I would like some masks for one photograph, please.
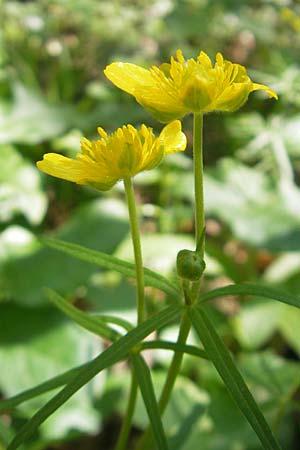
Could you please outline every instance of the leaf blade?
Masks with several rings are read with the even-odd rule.
[[[263,415],[248,388],[242,376],[238,370],[228,350],[216,332],[203,308],[197,307],[193,307],[188,310],[189,317],[197,333],[200,338],[209,357],[225,384],[231,395],[262,443],[265,450],[280,450],[280,447]]]
[[[93,250],[76,244],[52,238],[42,237],[40,241],[47,246],[70,255],[71,256],[111,270],[115,270],[127,277],[134,278],[136,277],[136,270],[134,264],[120,259],[102,252]],[[145,286],[155,287],[169,295],[175,299],[180,300],[181,296],[179,290],[164,277],[150,269],[144,268]]]
[[[300,308],[300,298],[286,292],[279,290],[266,286],[261,286],[248,283],[250,284],[235,284],[212,290],[201,295],[197,303],[202,303],[220,296],[235,295],[253,295],[267,298],[279,301],[286,304],[299,308]]]
[[[83,312],[68,302],[61,296],[53,290],[45,287],[45,292],[48,299],[53,304],[61,311],[80,326],[89,331],[105,339],[107,339],[113,342],[120,337],[119,333],[108,326],[105,322],[101,322],[100,317],[96,319]]]
[[[154,439],[156,443],[159,450],[168,450],[167,440],[166,439],[162,423],[158,404],[156,399],[153,385],[151,377],[150,371],[142,356],[137,354],[133,354],[131,358],[134,370],[145,405],[151,425]]]
[[[98,356],[84,367],[66,386],[40,409],[20,430],[9,445],[7,450],[15,450],[27,439],[31,436],[40,425],[76,392],[101,371],[126,357],[131,349],[152,332],[165,325],[176,318],[183,309],[177,305],[173,305],[166,308],[162,311],[141,324],[114,343]]]
[[[160,349],[164,349],[187,354],[205,359],[209,359],[205,351],[202,350],[195,346],[191,345],[183,344],[179,342],[175,342],[162,340],[154,340],[152,341],[146,341],[141,344],[141,350],[155,349],[159,350]]]
[[[0,413],[12,410],[14,408],[20,404],[31,399],[62,386],[66,384],[83,368],[90,363],[87,363],[80,366],[75,367],[40,384],[34,387],[21,392],[14,396],[0,401]]]

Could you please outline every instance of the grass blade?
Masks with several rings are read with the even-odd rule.
[[[150,371],[142,356],[138,355],[132,355],[131,359],[133,366],[134,370],[145,405],[149,418],[153,434],[153,436],[159,450],[168,450],[168,447],[162,423],[158,404],[156,399],[153,385],[151,377]]]
[[[189,309],[188,313],[193,326],[199,336],[210,359],[213,363],[231,395],[262,443],[262,447],[266,450],[280,450],[280,447],[263,415],[236,366],[228,350],[216,332],[209,318],[203,308],[198,307],[194,307]]]
[[[7,450],[15,450],[26,440],[31,437],[37,428],[52,414],[74,394],[100,372],[108,367],[125,358],[126,358],[131,349],[151,333],[175,319],[180,315],[183,308],[177,305],[172,305],[162,311],[141,324],[114,343],[77,373],[67,385],[38,411],[20,430],[7,448]]]
[[[60,310],[66,315],[82,327],[95,334],[105,339],[109,340],[113,342],[117,340],[121,335],[116,331],[109,327],[106,323],[101,321],[99,315],[96,319],[75,307],[52,289],[44,288],[45,292],[48,299]]]
[[[41,242],[47,246],[65,253],[78,259],[83,260],[107,269],[116,271],[127,277],[134,278],[136,277],[136,270],[134,264],[120,259],[110,255],[81,246],[80,245],[56,239],[45,237],[40,238]],[[180,300],[181,296],[180,291],[164,277],[157,273],[146,268],[144,268],[144,272],[145,286],[149,286],[154,287],[164,292],[175,299]]]
[[[235,284],[226,286],[221,288],[215,289],[201,295],[197,303],[201,303],[218,297],[230,295],[253,295],[267,298],[271,299],[276,300],[283,303],[300,308],[300,298],[292,294],[276,289],[266,286],[262,286],[248,283],[250,284]]]

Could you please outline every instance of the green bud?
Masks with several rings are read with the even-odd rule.
[[[194,251],[183,249],[177,255],[177,272],[179,277],[191,281],[196,281],[200,279],[205,269],[206,265],[204,261],[200,255]]]

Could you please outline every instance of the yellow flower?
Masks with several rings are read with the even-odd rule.
[[[252,91],[259,90],[265,90],[269,96],[277,99],[277,94],[265,85],[253,83],[247,74],[246,69],[242,66],[223,59],[221,54],[217,52],[215,66],[202,50],[196,60],[192,59],[185,60],[180,49],[176,51],[177,60],[172,56],[170,63],[165,63],[158,67],[154,66],[148,70],[133,64],[119,62],[115,62],[106,67],[104,71],[106,77],[118,87],[128,93],[134,96],[140,104],[162,122],[168,122],[174,119],[182,117],[188,113],[206,113],[214,111],[234,111],[243,105]]]
[[[42,171],[55,177],[81,184],[89,185],[103,191],[108,190],[118,181],[133,176],[142,171],[152,169],[160,163],[164,155],[185,150],[186,144],[186,138],[181,129],[181,122],[177,120],[165,126],[159,136],[155,137],[152,129],[142,125],[138,131],[130,124],[118,129],[109,136],[102,128],[98,128],[100,139],[93,141],[83,138],[81,142],[81,153],[77,154],[75,159],[71,159],[56,153],[45,154],[43,160],[37,162],[37,167]]]

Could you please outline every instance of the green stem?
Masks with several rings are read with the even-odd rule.
[[[202,258],[204,258],[205,238],[204,232],[205,228],[204,203],[203,180],[203,114],[198,114],[194,113],[193,130],[193,148],[194,170],[194,180],[195,202],[195,229],[196,247]],[[192,283],[191,291],[193,300],[197,299],[200,289],[201,280],[198,282]]]
[[[144,277],[139,227],[134,192],[131,178],[124,178],[124,185],[128,208],[132,240],[134,253],[137,285],[137,325],[143,322],[145,318]],[[126,448],[131,426],[132,419],[136,404],[138,385],[134,372],[132,369],[131,387],[126,412],[118,439],[116,446],[116,450],[125,450]]]
[[[194,168],[194,179],[195,201],[195,224],[196,244],[197,248],[201,240],[202,235],[205,224],[204,215],[204,206],[203,183],[203,152],[202,148],[203,144],[202,142],[203,126],[203,116],[200,112],[200,114],[194,114],[193,146]],[[202,258],[204,255],[204,244],[203,244],[201,254]]]
[[[194,166],[194,179],[195,201],[195,223],[196,247],[202,257],[204,257],[204,238],[203,234],[205,226],[204,209],[203,178],[203,152],[202,148],[203,118],[203,114],[194,114],[194,131],[193,144]],[[175,352],[170,366],[168,371],[166,380],[160,397],[159,404],[161,414],[163,413],[167,405],[177,377],[179,373],[183,356],[183,352]],[[200,289],[201,279],[197,282],[193,283],[190,290],[188,283],[183,283],[183,289],[185,298],[185,302],[187,306],[195,301],[198,295]],[[184,314],[181,323],[177,343],[181,344],[185,344],[191,327],[190,321],[186,313]],[[151,431],[149,427],[137,443],[136,450],[148,450],[151,444]]]
[[[183,352],[175,352],[170,365],[167,375],[167,377],[162,390],[159,401],[159,408],[161,416],[165,410],[167,405],[175,383],[177,377],[179,373],[183,357]],[[182,317],[177,343],[181,344],[185,344],[191,327],[190,321],[186,313]],[[148,450],[152,444],[151,428],[148,428],[137,443],[136,450]]]
[[[136,403],[138,387],[137,381],[133,371],[132,372],[131,384],[128,402],[124,418],[121,429],[115,449],[116,450],[125,450],[126,448],[129,435],[131,426],[132,419]]]
[[[137,323],[139,324],[143,322],[145,317],[145,311],[144,288],[144,274],[142,260],[142,255],[140,237],[136,206],[134,192],[131,178],[124,178],[124,184],[128,207],[131,230],[135,261],[136,270],[137,288]]]

